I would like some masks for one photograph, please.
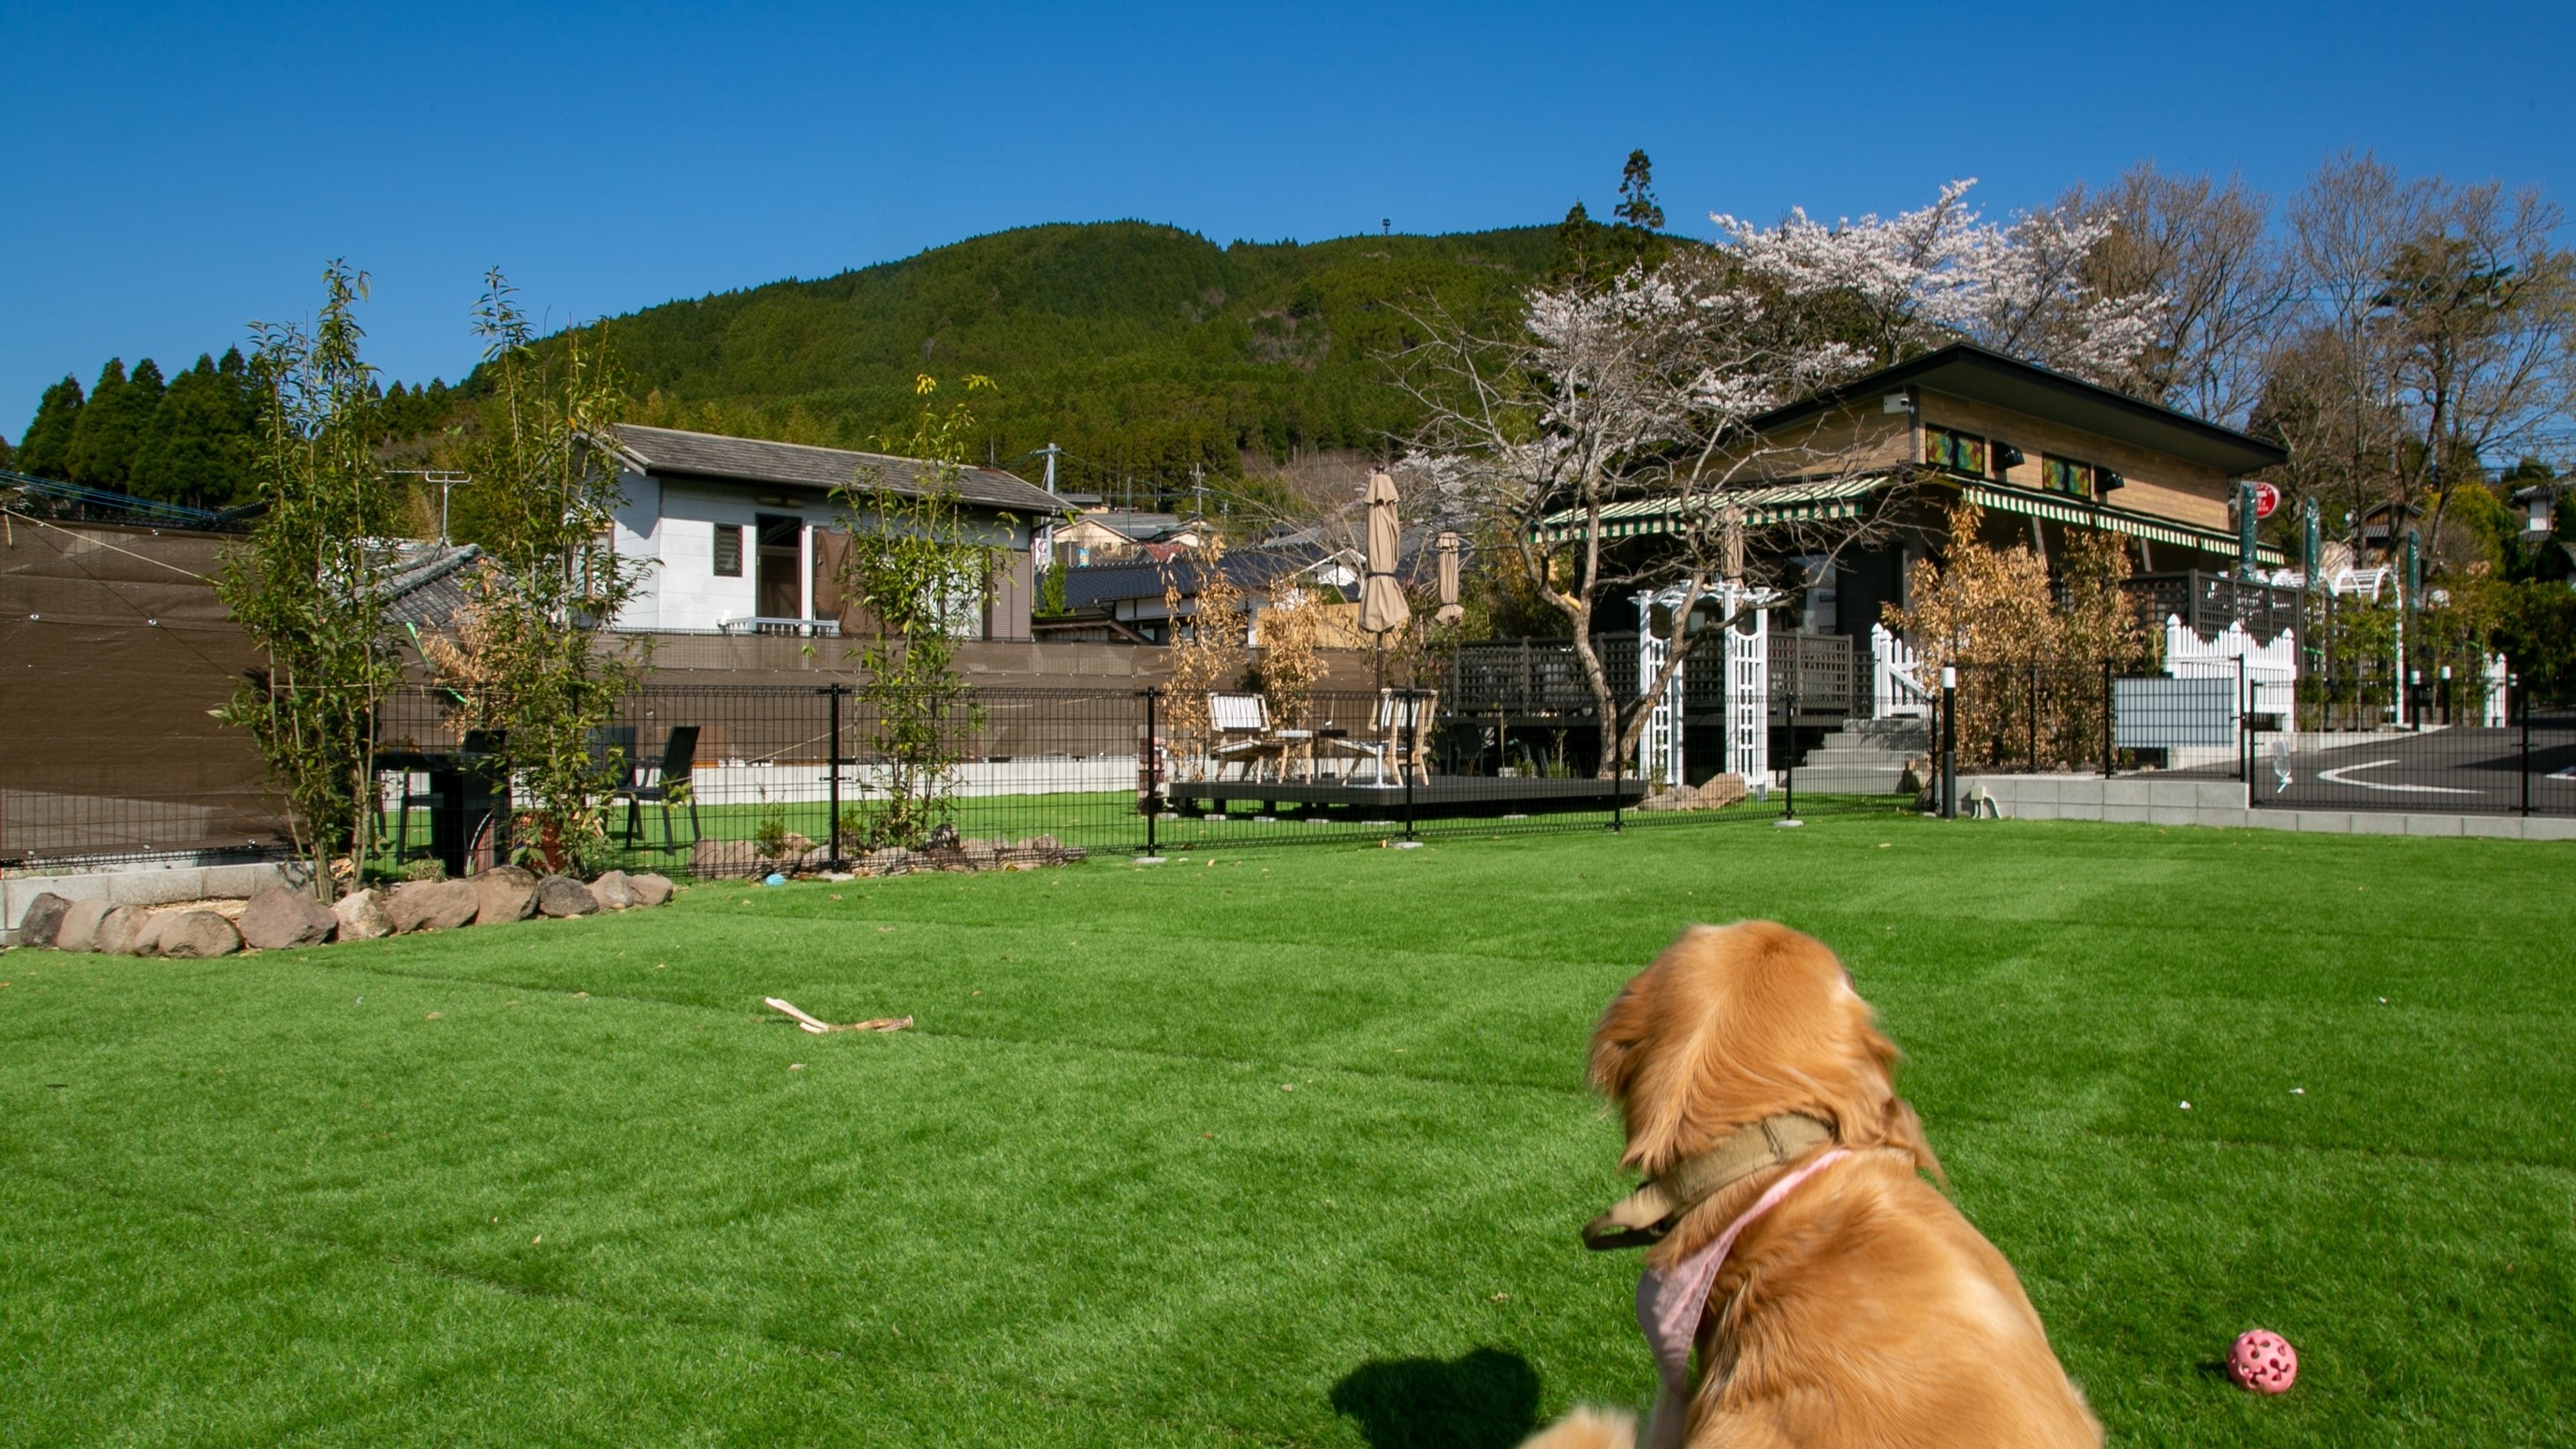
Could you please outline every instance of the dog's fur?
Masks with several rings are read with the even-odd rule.
[[[1773,922],[1691,928],[1610,1003],[1593,1037],[1592,1082],[1620,1106],[1628,1133],[1624,1164],[1650,1177],[1707,1148],[1726,1130],[1777,1113],[1804,1112],[1828,1123],[1852,1155],[1812,1177],[1743,1232],[1718,1276],[1695,1341],[1701,1374],[1687,1402],[1660,1393],[1646,1441],[1656,1449],[1756,1446],[2093,1446],[2102,1431],[2062,1369],[2010,1265],[1919,1172],[1941,1173],[1915,1112],[1892,1092],[1897,1052],[1824,944]],[[1775,1168],[1733,1184],[1690,1211],[1648,1255],[1657,1267],[1676,1263],[1710,1244],[1786,1170]],[[1526,1449],[1629,1449],[1636,1432],[1627,1416],[1581,1410],[1529,1441]]]

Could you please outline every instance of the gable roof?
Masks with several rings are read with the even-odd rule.
[[[2217,468],[2233,477],[2286,462],[2287,450],[2247,434],[1962,341],[1827,390],[1805,400],[1754,418],[1746,426],[1763,433],[1833,408],[1908,387],[1919,386],[2042,418],[2137,446]]]
[[[916,494],[919,479],[934,466],[925,461],[882,454],[711,434],[633,424],[616,424],[609,429],[615,450],[651,474],[829,490],[853,484],[863,467],[879,470],[884,486],[898,493]],[[1004,470],[970,465],[960,468],[956,489],[959,502],[1036,517],[1058,515],[1068,511],[1060,499]]]

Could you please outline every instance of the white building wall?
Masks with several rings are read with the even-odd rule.
[[[659,483],[646,475],[629,471],[621,475],[622,501],[613,514],[612,547],[620,559],[639,567],[639,585],[617,619],[617,628],[652,628],[659,617],[664,564],[661,557],[663,534]]]
[[[784,501],[776,488],[685,480],[663,480],[629,472],[623,480],[627,501],[617,514],[616,545],[622,557],[646,560],[648,583],[620,616],[619,627],[640,630],[713,630],[754,617],[757,611],[757,515],[801,517],[807,534],[800,541],[800,597],[811,614],[813,530],[840,527],[841,509],[828,495],[817,493]],[[741,575],[736,578],[714,573],[714,531],[721,524],[744,528]],[[1030,522],[1021,520],[1014,526],[989,525],[980,531],[985,541],[1024,551],[1030,546]]]

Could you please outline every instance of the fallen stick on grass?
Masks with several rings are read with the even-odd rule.
[[[893,1032],[911,1027],[914,1020],[912,1016],[877,1018],[849,1024],[832,1024],[819,1020],[781,998],[770,997],[764,999],[766,1005],[793,1018],[804,1031],[815,1034],[839,1031]]]

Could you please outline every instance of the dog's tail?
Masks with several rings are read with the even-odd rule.
[[[1634,1449],[1636,1430],[1634,1416],[1624,1412],[1578,1407],[1558,1422],[1525,1441],[1520,1449]]]

